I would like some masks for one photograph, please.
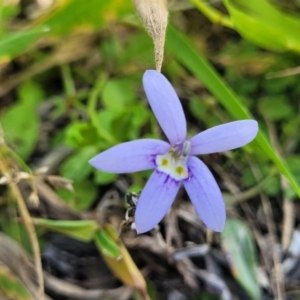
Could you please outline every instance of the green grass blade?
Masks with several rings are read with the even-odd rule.
[[[299,53],[300,49],[299,32],[299,19],[298,15],[286,13],[274,5],[270,1],[264,0],[254,0],[250,1],[246,0],[223,0],[223,2],[230,14],[231,21],[232,21],[236,30],[245,38],[262,47],[275,51],[282,51],[291,50]]]
[[[36,40],[50,30],[50,28],[46,26],[43,26],[39,28],[26,31],[22,31],[17,33],[10,34],[1,38],[0,43],[0,60],[5,60],[10,61],[8,60],[12,59],[21,53],[34,43]]]
[[[246,107],[242,104],[232,90],[226,84],[209,63],[195,48],[189,39],[181,34],[174,27],[169,26],[166,44],[168,51],[173,53],[177,60],[181,63],[203,83],[206,87],[226,109],[230,115],[236,119],[244,119],[253,118],[253,117]],[[300,187],[284,161],[274,150],[268,141],[265,135],[260,131],[256,137],[255,142],[264,153],[274,162],[278,169],[289,181],[291,186],[297,195],[300,197]]]
[[[233,29],[234,27],[232,22],[229,17],[224,14],[223,14],[212,6],[206,1],[202,0],[190,0],[191,3],[194,4],[197,9],[201,12],[212,22],[216,24],[220,24],[226,27]]]

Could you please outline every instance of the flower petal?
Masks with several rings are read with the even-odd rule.
[[[135,221],[136,229],[138,233],[142,233],[150,230],[156,226],[166,214],[175,198],[180,186],[180,182],[173,179],[166,174],[156,171],[154,171],[143,190],[137,204],[135,215]]]
[[[188,165],[190,173],[190,178],[183,181],[184,186],[198,214],[205,225],[211,229],[220,233],[223,229],[225,224],[226,216],[225,204],[224,203],[221,192],[213,176],[209,170],[206,166],[201,160],[196,157],[190,157],[188,161]]]
[[[167,152],[171,145],[163,141],[152,139],[142,139],[140,140],[132,141],[123,143],[113,147],[99,154],[90,160],[89,163],[94,167],[102,171],[114,173],[128,173],[155,168],[156,167],[155,160],[155,156],[158,154],[163,154]]]
[[[186,139],[186,121],[182,106],[178,97],[174,89],[168,80],[161,73],[154,70],[147,70],[144,74],[143,79],[143,83],[146,94],[150,105],[154,113],[159,124],[172,145],[177,143],[182,142]]]
[[[191,145],[191,150],[190,154],[193,155],[205,154],[225,151],[233,149],[244,146],[250,142],[254,139],[258,132],[258,123],[254,120],[242,120],[240,121],[236,121],[214,127],[204,131],[196,135],[190,139]]]

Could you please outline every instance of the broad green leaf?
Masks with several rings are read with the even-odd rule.
[[[74,208],[78,210],[84,210],[90,208],[92,204],[95,200],[98,192],[98,188],[97,187],[94,183],[89,180],[83,180],[85,181],[75,182],[73,183],[75,200]]]
[[[109,173],[98,170],[95,169],[95,182],[96,184],[105,185],[112,182],[116,179],[118,175],[113,173]]]
[[[62,165],[60,171],[61,169],[62,176],[75,181],[79,181],[83,180],[91,173],[93,169],[89,163],[88,162],[90,159],[98,153],[97,149],[93,146],[88,146],[79,150],[74,154],[67,159]]]
[[[246,226],[240,221],[231,219],[227,219],[225,227],[222,233],[222,246],[224,250],[229,256],[229,261],[231,265],[231,270],[233,275],[240,283],[245,289],[253,300],[261,300],[261,291],[257,281],[256,270],[257,263],[255,249],[251,234]]]
[[[11,18],[15,16],[19,13],[20,13],[20,7],[17,5],[20,3],[14,2],[10,2],[6,1],[5,3],[3,0],[0,6],[0,11],[1,15],[0,16],[0,20],[1,22],[6,21]]]
[[[225,108],[232,117],[236,119],[252,119],[253,117],[246,107],[242,103],[217,73],[214,69],[195,48],[189,39],[182,35],[174,27],[169,26],[168,34],[166,42],[166,46],[169,52],[173,53],[177,60],[183,64],[196,78],[198,78]],[[258,153],[261,149],[266,154],[268,158],[274,162],[278,169],[289,181],[296,194],[300,197],[300,186],[290,171],[287,165],[284,161],[275,151],[263,133],[260,131],[252,144],[259,146],[254,150]]]
[[[41,88],[38,84],[32,81],[28,81],[20,86],[18,90],[18,101],[6,110],[3,117],[1,119],[1,123],[5,134],[5,138],[8,144],[10,144],[22,159],[26,160],[32,153],[36,144],[38,137],[40,120],[39,122],[37,112],[39,103],[43,100],[44,96],[43,90]]]
[[[137,104],[128,106],[121,111],[117,114],[115,116],[111,124],[112,133],[115,138],[120,141],[125,141],[132,140],[140,138],[141,133],[141,127],[146,124],[149,119],[150,115],[149,109],[148,109],[142,104]],[[119,125],[122,124],[122,126]]]
[[[254,0],[250,1],[244,0],[223,0],[223,1],[229,12],[235,28],[242,36],[258,45],[269,49],[278,51],[291,50],[298,52],[300,51],[299,30],[300,23],[298,18],[283,12],[278,9],[267,0]]]
[[[51,220],[39,218],[33,218],[34,225],[42,227],[52,231],[58,232],[79,240],[87,242],[92,240],[96,231],[98,227],[97,223],[93,220]]]
[[[118,257],[110,255],[108,255],[103,251],[102,253],[102,247],[99,245],[97,245],[99,250],[101,253],[103,258],[112,271],[121,281],[130,286],[136,288],[143,297],[147,300],[147,288],[145,280],[137,267],[131,257],[121,240],[120,240],[116,231],[112,225],[107,224],[102,228],[106,233],[118,248],[120,254]]]
[[[138,127],[140,127],[146,123],[149,119],[152,114],[148,111],[150,110],[146,108],[145,105],[136,103],[134,106],[130,107],[130,111],[132,112],[132,122],[133,126]]]
[[[266,97],[262,99],[259,103],[259,107],[261,112],[267,117],[272,120],[277,121],[285,118],[291,116],[293,112],[293,108],[292,107],[289,103],[287,97],[284,95],[275,95],[277,96]]]
[[[121,141],[128,141],[128,133],[135,129],[132,126],[132,113],[126,113],[123,109],[119,114],[115,116],[111,124],[111,128],[113,136],[118,140]]]
[[[87,122],[78,121],[76,122],[72,122],[67,128],[65,132],[65,142],[68,146],[76,148],[84,147],[85,146],[94,144],[96,139],[100,137],[99,136],[95,127],[91,124],[85,123]]]
[[[117,259],[121,259],[121,254],[119,248],[119,247],[116,243],[106,231],[105,229],[99,229],[95,234],[94,240],[98,249],[100,250],[103,255],[112,257],[113,258]]]
[[[108,109],[118,112],[125,108],[128,105],[132,104],[135,97],[135,94],[131,83],[125,80],[111,80],[106,83],[106,84],[103,90],[103,95],[102,101],[104,106]]]
[[[31,295],[28,290],[23,284],[6,266],[2,265],[0,265],[0,289],[9,299],[28,300],[34,300],[34,299]]]
[[[0,40],[0,62],[3,60],[9,60],[15,57],[22,52],[32,45],[32,43],[47,32],[49,31],[49,27],[43,26],[41,28],[24,31],[16,33],[8,34],[6,36],[2,36]]]
[[[2,37],[5,33],[7,30],[8,25],[10,20],[11,19],[17,15],[20,11],[20,8],[19,3],[16,2],[2,1],[0,3],[0,35],[1,39]]]
[[[129,107],[130,111],[129,113],[131,116],[131,130],[127,133],[126,138],[126,139],[131,140],[137,139],[141,137],[141,129],[149,120],[152,115],[152,113],[145,105],[141,104],[134,104],[136,105]]]
[[[98,188],[97,187],[94,183],[89,180],[85,180],[81,181],[77,181],[72,183],[74,190],[73,192],[65,189],[61,188],[56,189],[56,193],[70,206],[76,210],[80,210],[78,211],[84,210],[90,208],[92,204],[96,198],[98,192]]]
[[[116,115],[115,112],[108,110],[104,110],[97,112],[97,113],[95,117],[94,124],[100,137],[104,140],[111,143],[115,143],[117,142],[112,132],[112,122],[113,122]]]

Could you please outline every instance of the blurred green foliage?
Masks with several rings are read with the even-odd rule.
[[[37,141],[39,132],[39,127],[40,123],[37,114],[38,107],[44,97],[44,93],[42,88],[38,84],[33,81],[27,81],[18,88],[18,101],[12,106],[7,109],[1,121],[2,126],[5,133],[5,138],[8,143],[13,145],[16,151],[25,161],[29,158],[33,151]]]
[[[8,299],[30,300],[32,300],[33,299],[29,292],[22,282],[7,268],[1,264],[0,269],[0,289]]]
[[[223,0],[224,3],[228,10],[235,29],[244,37],[258,45],[271,50],[280,51],[292,50],[299,53],[300,49],[300,42],[298,38],[298,34],[300,23],[299,16],[286,13],[278,9],[277,7],[267,0],[252,0],[251,2],[246,0]]]

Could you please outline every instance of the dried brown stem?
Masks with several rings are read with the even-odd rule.
[[[154,45],[155,58],[156,64],[156,70],[159,71],[161,70],[163,60],[164,52],[164,47],[166,30],[168,19],[168,11],[167,6],[165,0],[133,0],[134,5],[138,13],[143,21],[147,31],[151,37],[153,41]]]
[[[263,208],[266,219],[267,226],[270,236],[273,262],[274,266],[274,274],[276,285],[273,290],[274,295],[281,300],[286,299],[285,291],[284,287],[285,283],[282,267],[280,255],[276,249],[277,240],[276,235],[276,229],[274,221],[273,213],[269,198],[262,191],[260,194]],[[254,176],[258,181],[260,177],[261,179],[261,175],[258,169],[253,166],[253,164],[250,164]],[[277,140],[273,140],[273,144],[277,144]],[[271,135],[274,138],[275,134],[274,131]],[[272,138],[271,136],[271,142]]]
[[[15,182],[11,181],[8,185],[12,193],[15,198],[25,225],[29,238],[31,242],[33,252],[35,265],[39,287],[39,296],[40,294],[39,300],[44,300],[44,286],[43,273],[39,245],[34,226],[30,215],[27,208],[24,200],[18,186]],[[2,153],[5,152],[5,145],[2,144],[0,150],[0,162],[1,160],[0,168],[0,172],[5,176],[9,178],[11,177],[9,164],[8,161],[9,157],[7,157]]]
[[[283,202],[283,228],[281,240],[284,249],[287,250],[291,240],[292,234],[294,227],[294,218],[295,220],[294,211],[294,202],[284,197]],[[274,125],[274,123],[267,119],[265,119],[269,133],[272,145],[273,145],[274,149],[278,152],[280,156],[283,156],[284,154],[283,150],[277,138],[276,129]],[[283,190],[284,191],[288,189],[289,185],[288,181],[285,177],[281,175],[281,186]]]
[[[77,286],[71,283],[69,283],[63,280],[58,279],[46,273],[44,273],[46,287],[50,290],[64,296],[71,297],[74,299],[96,300],[100,299],[123,300],[129,299],[132,293],[132,289],[130,287],[124,286],[114,289],[109,290],[103,289],[87,290]]]

